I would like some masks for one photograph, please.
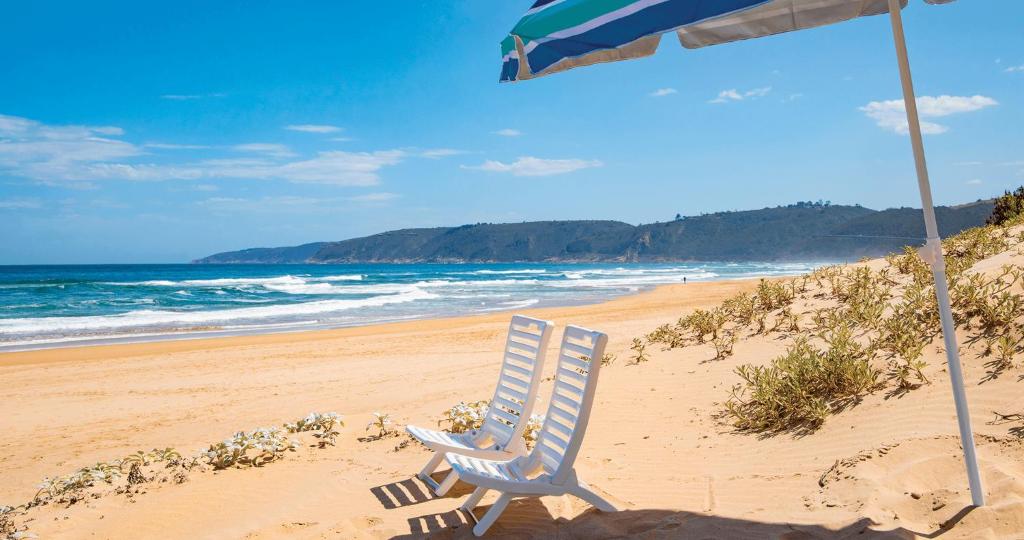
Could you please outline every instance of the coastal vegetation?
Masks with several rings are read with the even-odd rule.
[[[1007,191],[1001,196],[995,199],[992,214],[985,223],[992,225],[1002,225],[1017,219],[1024,214],[1024,186],[1020,186],[1013,192]]]
[[[924,356],[926,347],[941,347],[940,324],[931,267],[909,246],[900,253],[852,266],[826,266],[804,276],[778,281],[762,280],[753,294],[741,293],[712,308],[695,310],[648,333],[645,342],[669,349],[712,344],[715,361],[730,356],[735,341],[763,334],[777,334],[789,343],[785,353],[765,363],[740,364],[734,371],[739,380],[730,390],[723,411],[737,429],[756,432],[814,431],[831,415],[857,404],[866,395],[883,389],[895,397],[930,383]],[[997,377],[1016,366],[1015,357],[1024,350],[1024,270],[1016,266],[976,267],[979,262],[1007,252],[1017,253],[1024,237],[1020,214],[1009,217],[1019,194],[1007,194],[1012,201],[996,204],[1009,209],[1002,211],[999,224],[968,229],[943,242],[955,324],[966,334],[965,347],[978,346],[978,354],[988,359],[986,381]],[[639,350],[635,339],[632,350]]]
[[[18,506],[0,505],[0,538],[7,539],[34,538],[23,523],[16,523],[16,517],[24,515],[30,508],[53,504],[69,507],[88,498],[94,499],[111,495],[122,495],[130,499],[145,492],[145,486],[166,483],[179,484],[187,481],[190,474],[234,468],[260,467],[281,459],[300,448],[300,440],[287,437],[287,433],[311,433],[318,443],[312,445],[321,448],[335,443],[339,428],[344,426],[341,416],[333,412],[321,413],[313,412],[303,418],[279,427],[262,428],[237,432],[225,440],[208,445],[206,449],[188,456],[171,447],[146,451],[138,451],[122,458],[99,462],[79,469],[69,474],[44,478],[31,500]]]

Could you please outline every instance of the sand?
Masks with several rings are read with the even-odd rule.
[[[395,450],[402,437],[360,442],[374,411],[389,412],[396,423],[435,427],[443,411],[461,400],[487,399],[492,391],[509,314],[500,313],[314,332],[0,354],[0,426],[0,505],[29,501],[41,479],[142,449],[171,446],[191,453],[238,430],[293,421],[312,411],[337,411],[347,420],[336,445],[322,449],[305,446],[266,467],[190,473],[187,482],[150,485],[133,497],[113,494],[68,506],[52,504],[29,511],[27,526],[42,538],[469,538],[470,528],[456,509],[470,491],[464,483],[437,499],[414,476],[430,455],[416,444]],[[650,362],[628,366],[630,341],[696,307],[707,307],[736,292],[753,290],[756,280],[673,285],[597,305],[529,310],[526,314],[606,331],[618,360],[602,371],[594,413],[576,470],[623,511],[605,515],[570,497],[516,500],[488,533],[491,538],[1024,538],[1024,444],[1011,430],[1020,423],[991,423],[993,412],[1024,412],[1020,368],[982,384],[985,360],[966,353],[965,370],[989,506],[970,508],[950,389],[938,350],[928,349],[930,384],[896,399],[878,391],[859,405],[832,417],[814,434],[765,436],[737,433],[720,414],[739,363],[766,363],[789,343],[777,335],[740,340],[732,357],[716,361],[709,345],[664,351],[649,346]]]

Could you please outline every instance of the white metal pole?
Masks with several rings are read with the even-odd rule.
[[[976,507],[984,505],[984,495],[979,472],[971,422],[964,386],[962,369],[950,303],[945,267],[933,204],[915,96],[902,23],[900,0],[888,0],[891,24],[899,67],[910,137],[912,145],[927,234],[927,243],[921,251],[923,258],[930,263],[933,272],[949,373],[958,420],[960,435],[973,503]]]

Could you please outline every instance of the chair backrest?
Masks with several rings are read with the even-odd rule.
[[[549,408],[535,446],[528,459],[533,463],[539,461],[545,473],[551,477],[552,483],[563,484],[570,475],[585,434],[595,396],[596,386],[607,339],[605,334],[574,326],[567,326],[563,335]]]
[[[512,445],[522,444],[522,436],[534,407],[545,358],[554,323],[514,314],[509,327],[501,370],[495,393],[481,427],[483,432],[494,438],[496,447],[503,450]]]

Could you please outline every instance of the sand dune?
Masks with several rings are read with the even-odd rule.
[[[142,484],[142,493],[88,498],[69,507],[55,504],[34,508],[19,519],[41,538],[469,538],[467,520],[455,510],[469,491],[461,483],[446,497],[436,498],[413,476],[430,454],[413,444],[400,449],[401,436],[361,442],[373,411],[389,412],[398,424],[435,425],[443,410],[462,400],[485,399],[490,395],[508,315],[495,314],[310,333],[44,351],[0,355],[0,389],[5,437],[0,444],[0,503],[13,504],[30,500],[40,479],[141,449],[171,446],[192,452],[237,430],[292,421],[311,411],[338,411],[347,421],[336,446],[320,449],[305,445],[282,460],[260,468],[193,472],[184,483]],[[708,344],[664,351],[651,345],[649,363],[627,366],[630,341],[696,307],[707,307],[736,292],[754,290],[756,280],[671,286],[599,305],[527,311],[562,325],[571,322],[606,331],[618,361],[602,372],[594,414],[577,467],[581,476],[624,510],[604,515],[569,497],[515,501],[488,534],[494,538],[1024,538],[1024,442],[1012,431],[1019,423],[992,423],[994,412],[1024,412],[1020,367],[984,383],[986,360],[966,347],[964,361],[989,506],[971,510],[948,381],[936,346],[926,348],[930,384],[896,398],[877,391],[810,434],[762,436],[737,432],[720,416],[739,363],[765,363],[784,350],[792,336],[773,334],[740,340],[732,357],[718,361]]]

